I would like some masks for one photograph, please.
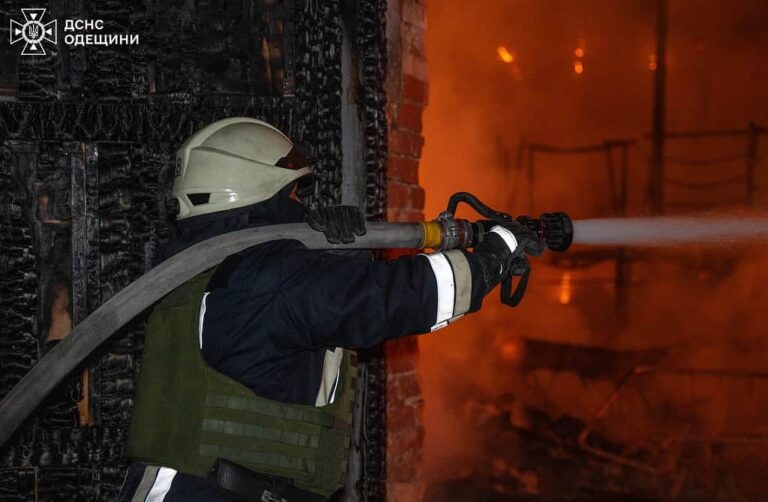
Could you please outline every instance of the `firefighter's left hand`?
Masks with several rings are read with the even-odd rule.
[[[332,244],[347,243],[351,243],[355,241],[355,236],[364,236],[366,232],[364,216],[358,207],[345,205],[335,205],[323,207],[309,211],[307,221],[311,228],[317,231],[323,232],[328,242]]]

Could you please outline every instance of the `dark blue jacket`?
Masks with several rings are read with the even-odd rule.
[[[257,395],[289,403],[315,404],[327,350],[339,347],[354,349],[372,347],[384,341],[410,334],[429,332],[436,323],[441,293],[445,304],[446,288],[453,287],[451,278],[445,279],[425,256],[405,256],[393,261],[384,262],[308,249],[298,241],[280,240],[255,246],[227,258],[219,267],[211,280],[205,297],[201,339],[203,357],[212,367],[251,388]],[[468,252],[466,256],[471,272],[471,312],[480,307],[484,291],[481,268]]]

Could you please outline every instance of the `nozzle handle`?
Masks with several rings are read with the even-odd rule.
[[[454,217],[459,203],[463,202],[470,206],[479,214],[488,219],[498,223],[513,221],[513,219],[509,214],[494,210],[479,200],[477,197],[470,193],[466,192],[457,192],[450,197],[446,211]]]
[[[500,294],[501,298],[501,302],[505,305],[512,307],[519,305],[526,291],[531,269],[529,260],[525,255],[514,259],[513,268],[508,278],[502,282]],[[514,277],[520,277],[513,293],[512,288]]]

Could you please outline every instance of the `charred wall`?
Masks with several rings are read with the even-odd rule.
[[[319,174],[309,204],[322,205],[341,202],[341,1],[277,0],[226,2],[159,2],[135,0],[127,2],[105,1],[50,2],[38,5],[59,21],[59,44],[44,57],[18,56],[19,46],[0,46],[0,312],[0,396],[5,395],[47,349],[96,308],[151,267],[169,228],[165,202],[171,185],[174,150],[196,129],[219,118],[240,115],[262,118],[282,128],[303,150]],[[135,380],[139,370],[145,320],[136,319],[67,380],[0,451],[0,500],[113,500],[119,488],[128,461],[123,457]],[[365,146],[366,211],[370,219],[383,219],[385,203],[386,123],[384,119],[384,2],[377,0],[358,1],[354,43],[358,49]],[[356,488],[373,500],[384,497],[384,386],[371,378],[371,394],[381,398],[369,407],[367,426],[382,432],[366,445],[367,471]],[[103,19],[106,32],[139,34],[140,45],[71,47],[63,43],[63,19]],[[0,36],[7,38],[7,18],[18,18],[22,4],[14,0],[0,2]],[[371,355],[383,372],[383,356]]]

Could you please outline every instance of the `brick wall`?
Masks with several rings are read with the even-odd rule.
[[[424,0],[388,0],[387,24],[388,46],[388,74],[386,87],[388,100],[389,150],[387,177],[388,221],[420,221],[424,219],[424,190],[418,183],[418,167],[424,140],[422,134],[422,112],[427,103],[428,87],[427,67],[424,44],[426,21]],[[387,482],[388,500],[402,502],[419,501],[423,492],[419,471],[424,431],[421,418],[423,402],[416,372],[418,360],[418,338],[409,337],[387,345],[388,445]]]

